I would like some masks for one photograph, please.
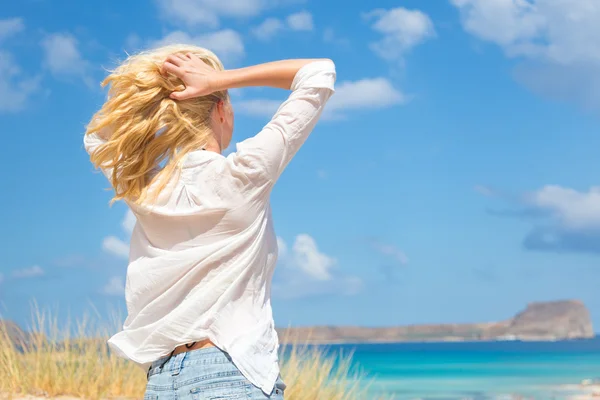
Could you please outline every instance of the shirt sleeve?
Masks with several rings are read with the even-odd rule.
[[[228,156],[234,165],[243,166],[248,175],[265,178],[271,183],[275,182],[310,134],[322,114],[325,105],[333,93],[336,76],[335,64],[329,60],[319,60],[310,63],[302,67],[297,73],[290,88],[292,92],[287,100],[283,102],[268,124],[256,135],[237,144],[236,152]]]
[[[84,147],[88,154],[92,154],[98,147],[106,142],[106,140],[96,133],[90,134],[85,134],[83,139]],[[104,175],[110,180],[112,177],[112,168],[104,167],[100,168]]]

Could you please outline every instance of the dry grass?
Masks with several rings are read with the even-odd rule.
[[[367,393],[368,385],[365,385],[365,375],[352,368],[351,354],[347,355],[340,354],[333,357],[314,347],[295,344],[279,358],[282,358],[281,374],[287,385],[285,396],[286,400],[307,400],[326,399],[330,400],[367,399]],[[284,341],[290,343],[289,339]]]
[[[84,318],[76,324],[76,335],[70,335],[71,326],[59,326],[48,312],[41,312],[36,306],[33,315],[33,324],[28,329],[33,335],[29,343],[14,344],[8,337],[8,332],[0,327],[0,398],[28,398],[27,395],[50,397],[69,396],[73,398],[98,399],[115,398],[142,399],[147,377],[142,369],[130,362],[116,356],[109,351],[106,342],[112,331],[108,329],[91,329],[94,333],[90,335],[90,318]],[[366,399],[366,393],[359,374],[352,371],[350,356],[332,357],[315,348],[295,345],[282,356],[282,375],[287,385],[286,400],[335,400]]]

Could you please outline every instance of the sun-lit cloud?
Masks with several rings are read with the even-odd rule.
[[[12,54],[0,49],[0,112],[16,112],[24,109],[28,101],[39,89],[41,80],[39,76],[30,77],[26,77]]]
[[[266,19],[260,24],[251,29],[252,34],[260,40],[266,41],[272,38],[282,31],[287,27],[285,25],[280,19],[271,17]]]
[[[16,112],[24,109],[29,100],[40,88],[41,76],[28,76],[24,73],[15,56],[10,52],[2,47],[13,37],[25,30],[25,25],[22,18],[11,18],[7,19],[0,19],[0,113]]]
[[[225,62],[234,62],[243,57],[245,53],[245,49],[242,37],[237,31],[230,29],[223,30],[195,35],[191,35],[186,32],[178,30],[170,33],[158,40],[149,42],[151,47],[155,47],[172,44],[187,43],[207,48],[214,52],[220,58]]]
[[[346,118],[349,111],[365,111],[390,107],[403,104],[409,101],[409,97],[395,87],[389,79],[382,77],[376,78],[367,78],[355,81],[347,81],[337,84],[335,93],[331,98],[325,108],[323,116],[324,119],[335,119]],[[277,110],[283,101],[279,100],[256,98],[254,99],[242,99],[234,102],[234,107],[238,110],[245,114],[262,117],[271,117]]]
[[[307,234],[301,234],[296,237],[290,249],[282,238],[277,238],[279,250],[279,266],[273,286],[273,291],[276,296],[288,299],[320,295],[353,295],[362,290],[363,284],[362,280],[358,277],[347,275],[338,269],[337,260],[321,251],[313,237]]]
[[[86,84],[91,85],[92,83],[89,75],[90,63],[84,59],[79,49],[79,44],[77,39],[73,35],[66,33],[54,33],[45,36],[41,43],[44,53],[45,64],[52,74],[56,77],[76,77],[82,79]]]
[[[103,239],[102,245],[102,249],[106,252],[121,258],[128,258],[129,254],[129,244],[118,238],[114,236],[108,236]]]
[[[277,5],[282,1],[268,0],[229,0],[225,1],[221,0],[156,0],[162,17],[168,21],[175,24],[182,23],[192,27],[205,28],[215,28],[219,26],[222,18],[245,18],[257,16],[265,10]]]
[[[395,87],[389,79],[382,77],[376,78],[366,78],[356,81],[347,81],[339,83],[336,88],[336,93],[331,99],[326,108],[325,117],[343,116],[345,111],[379,109],[403,104],[409,101],[409,97]]]
[[[285,31],[310,31],[314,30],[314,23],[312,14],[306,11],[302,11],[297,13],[291,14],[283,20],[278,18],[270,17],[266,19],[260,24],[251,29],[252,34],[258,39],[262,41],[268,41]]]
[[[436,35],[433,23],[429,16],[423,12],[418,10],[411,10],[401,7],[390,9],[391,10],[377,9],[364,14],[365,19],[372,22],[372,29],[382,35],[382,38],[370,44],[371,49],[378,55],[384,59],[389,60],[397,60],[402,61],[405,54],[415,47]]]
[[[312,14],[307,11],[303,11],[289,15],[286,19],[287,24],[290,29],[297,31],[311,31],[314,29],[314,25],[313,18]]]
[[[600,110],[600,40],[600,3],[595,0],[562,1],[546,0],[451,0],[452,4],[459,10],[463,28],[477,38],[500,46],[508,57],[522,61],[515,70],[515,78],[540,94],[550,97],[576,101],[588,108]]]
[[[525,198],[527,203],[538,208],[545,210],[563,227],[570,230],[577,230],[600,229],[600,187],[591,187],[588,191],[582,192],[574,189],[562,187],[557,185],[548,185],[536,191],[528,194]]]
[[[547,185],[539,189],[525,194],[511,202],[509,210],[491,211],[492,215],[503,217],[518,218],[531,224],[531,229],[522,242],[525,249],[541,251],[600,253],[600,187],[592,187],[586,191],[581,191],[557,185]]]
[[[256,98],[254,99],[245,99],[234,101],[234,106],[235,110],[247,115],[262,117],[271,117],[278,109],[282,102],[281,100],[277,100],[260,98]]]
[[[113,235],[111,235],[104,238],[102,243],[102,247],[104,251],[108,253],[123,259],[128,259],[129,255],[129,244],[125,241]],[[121,227],[124,233],[129,237],[130,237],[136,222],[135,216],[132,211],[128,209],[121,223]]]
[[[25,29],[25,25],[23,19],[18,17],[3,19],[0,20],[0,43],[6,39],[17,34]]]

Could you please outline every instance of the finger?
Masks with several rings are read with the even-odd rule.
[[[177,100],[185,100],[194,97],[191,89],[187,88],[182,91],[174,92],[170,93],[170,98]]]
[[[184,72],[182,68],[170,62],[164,62],[162,68],[161,67],[161,72],[164,76],[168,73],[170,73],[180,78],[183,76]]]
[[[185,59],[183,59],[177,55],[172,54],[168,56],[167,57],[165,62],[169,62],[177,66],[181,66],[184,60]]]
[[[195,54],[194,54],[190,52],[186,54],[186,57],[188,62],[191,61],[196,65],[202,66],[206,66],[209,65],[205,63],[202,58],[201,58]]]

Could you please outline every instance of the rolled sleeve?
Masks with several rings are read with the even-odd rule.
[[[251,170],[249,174],[262,177],[271,183],[275,182],[310,134],[321,116],[326,103],[334,92],[336,73],[334,62],[328,60],[318,60],[310,63],[302,67],[297,73],[290,88],[292,92],[287,100],[283,102],[269,123],[256,135],[238,144],[237,151],[230,156],[235,165],[242,165]]]
[[[315,61],[304,66],[298,71],[293,81],[290,90],[295,91],[304,88],[319,88],[328,89],[334,92],[334,87],[336,76],[335,64],[330,60],[321,60],[319,61]]]

